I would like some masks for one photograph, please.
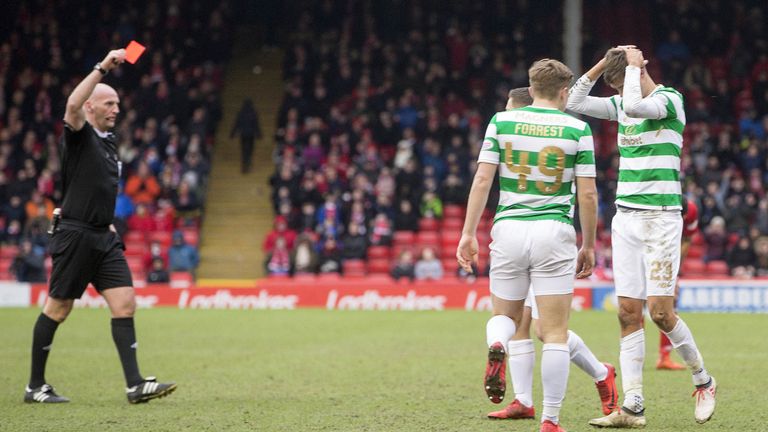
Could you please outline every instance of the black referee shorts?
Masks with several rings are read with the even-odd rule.
[[[89,283],[93,284],[97,291],[118,287],[129,287],[133,285],[132,277],[123,252],[121,240],[117,234],[109,230],[103,230],[87,227],[74,226],[63,221],[52,238],[50,244],[53,266],[50,280],[49,297],[61,299],[77,299],[81,297]]]

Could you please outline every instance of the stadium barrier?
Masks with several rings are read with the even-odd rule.
[[[346,279],[328,280],[311,277],[293,279],[259,279],[252,288],[202,287],[183,284],[181,288],[165,284],[149,285],[137,289],[137,305],[142,308],[169,307],[196,309],[276,309],[321,308],[332,310],[430,310],[462,309],[470,311],[489,311],[490,307],[487,279],[478,279],[474,284],[454,279],[437,282],[395,282],[388,278]],[[733,312],[768,313],[768,280],[681,280],[678,310],[688,312]],[[577,281],[573,302],[573,310],[616,310],[616,299],[611,281]],[[42,306],[47,296],[47,285],[9,282],[0,282],[0,307],[19,307]],[[80,307],[106,307],[105,300],[90,286],[83,297],[74,304]]]

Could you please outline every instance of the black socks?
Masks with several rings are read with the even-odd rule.
[[[132,387],[141,383],[144,381],[139,372],[136,353],[137,345],[133,318],[113,318],[111,321],[112,336],[118,352],[125,376],[127,387]]]
[[[47,360],[56,330],[59,324],[41,312],[34,327],[33,334],[31,375],[29,383],[29,387],[33,389],[42,386],[45,382],[45,369]]]

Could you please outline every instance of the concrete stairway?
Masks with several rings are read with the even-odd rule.
[[[254,46],[258,34],[251,28],[245,28],[238,31],[233,52],[233,59],[226,72],[223,93],[223,119],[216,139],[209,185],[206,200],[205,217],[201,233],[201,263],[197,273],[199,285],[252,285],[253,279],[263,276],[264,257],[261,247],[265,235],[272,227],[273,217],[268,180],[274,169],[271,157],[274,146],[274,136],[277,113],[283,97],[283,84],[281,74],[283,51],[264,51]],[[256,142],[251,173],[244,175],[240,171],[240,138],[230,139],[228,135],[243,101],[247,96],[253,99],[259,118],[263,138]]]

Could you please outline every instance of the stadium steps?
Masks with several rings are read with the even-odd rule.
[[[239,285],[262,276],[264,256],[261,247],[265,235],[272,228],[273,216],[268,179],[274,170],[272,159],[276,118],[283,95],[282,68],[283,53],[279,50],[265,51],[255,47],[254,41],[258,40],[257,33],[252,27],[238,30],[233,50],[233,58],[226,71],[222,98],[223,116],[214,145],[212,169],[207,193],[205,217],[201,233],[201,263],[197,273],[199,285]],[[240,151],[239,138],[229,139],[229,131],[245,97],[251,97],[258,112],[263,138],[256,142],[251,173],[244,175],[240,171]],[[262,69],[256,74],[256,65]]]

